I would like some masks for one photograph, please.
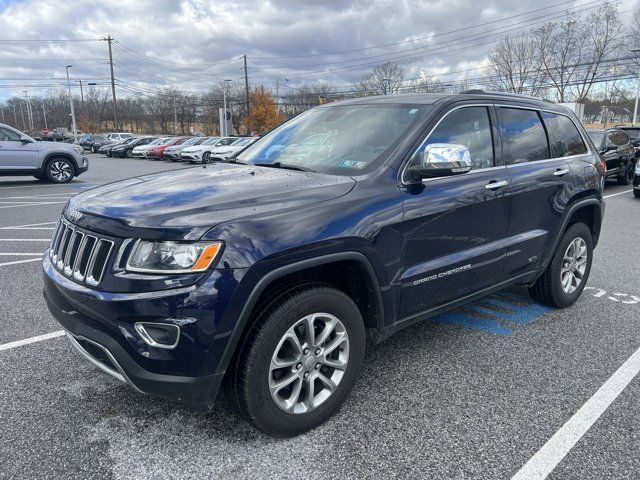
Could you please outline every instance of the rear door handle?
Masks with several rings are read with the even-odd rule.
[[[501,181],[492,181],[485,185],[485,189],[488,190],[496,190],[500,188],[502,188],[508,185],[508,183],[505,179]]]
[[[570,170],[568,169],[557,169],[554,173],[554,175],[560,177],[566,175],[570,173]]]

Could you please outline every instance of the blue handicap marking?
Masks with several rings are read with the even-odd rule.
[[[92,188],[96,185],[90,184],[73,184],[68,186],[77,189],[87,189]]]
[[[553,308],[538,304],[527,296],[523,296],[508,292],[501,293],[487,297],[454,310],[436,316],[431,319],[436,322],[460,326],[499,335],[510,335],[514,331],[501,322],[514,323],[520,325],[526,325],[541,317]]]

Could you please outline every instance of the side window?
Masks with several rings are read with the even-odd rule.
[[[564,115],[544,111],[543,115],[551,140],[551,150],[553,158],[584,154],[587,152],[587,148],[577,128],[571,119]]]
[[[435,143],[445,143],[462,145],[468,148],[472,164],[472,169],[488,168],[494,166],[494,155],[492,133],[489,112],[487,107],[465,107],[453,111],[446,115],[433,131],[432,130],[422,148]]]
[[[19,141],[20,139],[20,135],[13,131],[6,128],[4,128],[0,127],[0,141]]]
[[[611,144],[617,147],[625,145],[629,142],[629,138],[626,133],[620,130],[612,130],[607,133],[607,144]]]
[[[541,160],[550,158],[550,151],[547,136],[537,111],[533,110],[500,107],[502,119],[502,136],[504,144],[505,164],[513,164]]]

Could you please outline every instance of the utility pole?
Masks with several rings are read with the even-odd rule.
[[[78,79],[80,80],[76,80],[79,82],[81,97],[81,105],[83,112],[85,108],[83,93],[83,88],[82,79]]]
[[[34,131],[33,117],[29,98],[27,89],[26,90],[22,92],[25,94],[27,113],[27,118],[30,131]]]
[[[73,100],[72,96],[70,83],[69,76],[69,70],[72,66],[73,65],[68,65],[64,68],[66,68],[66,72],[68,87],[70,104],[72,121],[72,126],[74,137],[74,143],[77,139],[77,132],[75,115],[74,108]]]
[[[245,103],[246,115],[248,118],[250,114],[249,93],[248,73],[247,64],[247,58],[246,54],[243,56],[244,60],[244,68],[245,90]],[[248,130],[248,126],[247,128],[247,132],[245,133],[249,133]]]
[[[174,97],[174,134],[177,134],[177,111],[176,104],[176,100]]]
[[[228,136],[227,125],[227,107],[226,90],[227,82],[229,82],[232,80],[225,79],[223,82],[223,125],[221,125],[221,135],[225,137]]]
[[[22,119],[23,130],[27,130],[27,129],[24,116],[24,111],[22,105],[22,103],[20,103],[20,111]]]
[[[44,121],[44,128],[48,130],[46,115],[44,100],[43,98],[42,102],[42,106]]]
[[[114,72],[112,53],[112,42],[114,39],[109,34],[105,39],[108,43],[108,47],[110,67],[111,85],[112,92],[113,112],[114,130],[119,130],[118,125],[117,106],[115,89]]]
[[[18,121],[16,109],[15,104],[14,102],[12,105],[13,106],[14,120],[15,123],[14,124],[16,128],[18,125]]]

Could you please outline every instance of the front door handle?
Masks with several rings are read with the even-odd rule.
[[[485,185],[485,189],[488,190],[496,190],[504,187],[508,185],[508,183],[505,179],[501,181],[492,181]]]
[[[555,176],[561,177],[566,175],[570,173],[570,170],[568,169],[557,169],[554,173]]]

